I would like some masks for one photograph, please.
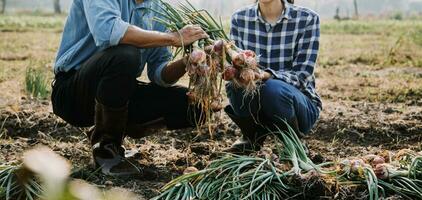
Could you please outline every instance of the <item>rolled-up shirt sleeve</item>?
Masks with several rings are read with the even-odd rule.
[[[120,6],[117,1],[111,0],[86,0],[83,5],[86,17],[90,31],[94,39],[96,46],[100,47],[105,48],[118,45],[120,41],[124,36],[129,26],[129,23],[122,20],[120,16],[121,16]]]
[[[152,51],[150,56],[149,57],[147,62],[148,72],[148,76],[151,82],[164,87],[169,87],[176,83],[175,82],[171,83],[168,83],[164,81],[162,77],[162,73],[163,69],[167,66],[169,62],[172,58],[172,54],[169,48],[167,47],[162,47],[160,48],[156,48]]]

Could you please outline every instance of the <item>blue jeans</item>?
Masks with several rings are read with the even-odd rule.
[[[300,131],[304,134],[308,134],[315,124],[319,117],[320,111],[318,107],[306,96],[299,90],[295,87],[280,80],[271,79],[260,85],[258,94],[253,96],[245,96],[243,89],[236,88],[230,83],[226,85],[226,90],[230,103],[234,110],[234,114],[240,117],[254,117],[259,123],[261,115],[266,120],[265,124],[279,122],[281,119],[286,120],[297,119]]]

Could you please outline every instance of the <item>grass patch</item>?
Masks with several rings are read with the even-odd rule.
[[[402,33],[403,31],[422,30],[422,21],[414,20],[400,20],[402,21],[394,20],[387,20],[365,21],[360,21],[351,20],[347,21],[329,21],[321,23],[321,30],[322,34],[351,34],[355,35],[370,34],[385,34],[389,35],[393,34],[394,35],[398,33]]]
[[[63,28],[65,20],[65,16],[60,15],[54,16],[42,16],[34,15],[36,16],[28,15],[0,15],[0,31],[27,31],[41,29],[47,29],[60,30]]]
[[[385,92],[387,93],[384,93],[380,94],[380,101],[383,101],[391,103],[395,103],[399,102],[399,103],[403,102],[403,103],[407,102],[412,104],[418,102],[422,97],[422,88],[407,88],[405,89],[390,89]]]
[[[422,59],[422,22],[415,20],[388,20],[366,21],[357,21],[352,20],[348,21],[326,21],[321,24],[321,48],[319,60],[319,64],[323,66],[342,65],[350,63],[353,64],[361,64],[380,67],[399,66],[412,67],[417,67],[421,66]]]
[[[355,91],[355,93],[347,97],[340,97],[339,99],[345,100],[358,101],[376,102],[393,103],[405,103],[410,105],[415,104],[419,104],[422,97],[422,88],[392,88],[384,89],[380,90],[379,88],[371,88],[365,86],[365,88],[360,91]]]
[[[29,67],[28,67],[26,71],[25,78],[25,88],[28,95],[33,98],[42,99],[46,99],[49,95],[49,86],[47,78],[46,73],[40,70],[41,69],[36,69]]]
[[[414,43],[420,46],[422,46],[422,27],[420,28],[414,29],[412,33],[411,34],[411,38],[413,42],[414,40]]]

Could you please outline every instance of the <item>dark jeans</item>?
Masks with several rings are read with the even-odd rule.
[[[163,117],[169,129],[176,129],[190,127],[194,125],[192,117],[199,109],[190,105],[186,96],[187,88],[175,86],[166,88],[150,83],[143,83],[136,80],[139,68],[139,63],[140,59],[139,50],[135,47],[127,45],[119,45],[94,54],[91,58],[84,63],[78,71],[74,70],[69,72],[57,74],[53,85],[52,98],[53,109],[54,113],[70,124],[79,127],[86,127],[94,125],[95,105],[95,99],[107,106],[114,108],[121,107],[129,103],[128,108],[128,119],[129,123],[140,124],[146,123]]]
[[[306,96],[303,93],[293,86],[280,80],[270,79],[260,86],[258,95],[252,97],[248,96],[245,97],[243,89],[236,88],[229,84],[226,87],[227,95],[230,101],[230,103],[236,115],[240,117],[246,117],[253,116],[262,123],[267,124],[273,124],[282,119],[284,120],[297,119],[300,131],[305,134],[308,134],[315,124],[319,117],[320,111],[318,107]],[[255,116],[263,116],[265,119],[261,119]]]

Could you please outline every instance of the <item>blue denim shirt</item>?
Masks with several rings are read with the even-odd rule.
[[[142,3],[138,3],[134,0],[74,0],[68,17],[65,25],[61,43],[58,51],[54,68],[55,73],[62,72],[66,72],[72,69],[79,69],[82,63],[88,59],[94,54],[109,47],[118,45],[128,28],[130,24],[135,25],[143,29],[163,32],[167,31],[166,27],[153,19],[157,15],[150,9],[159,10],[157,1],[151,0],[146,0]],[[140,76],[147,64],[148,66],[148,76],[151,81],[162,86],[169,86],[162,80],[161,73],[162,69],[168,64],[172,57],[171,50],[167,47],[159,48],[140,48],[139,52],[141,55],[141,64],[139,67],[138,76]]]

